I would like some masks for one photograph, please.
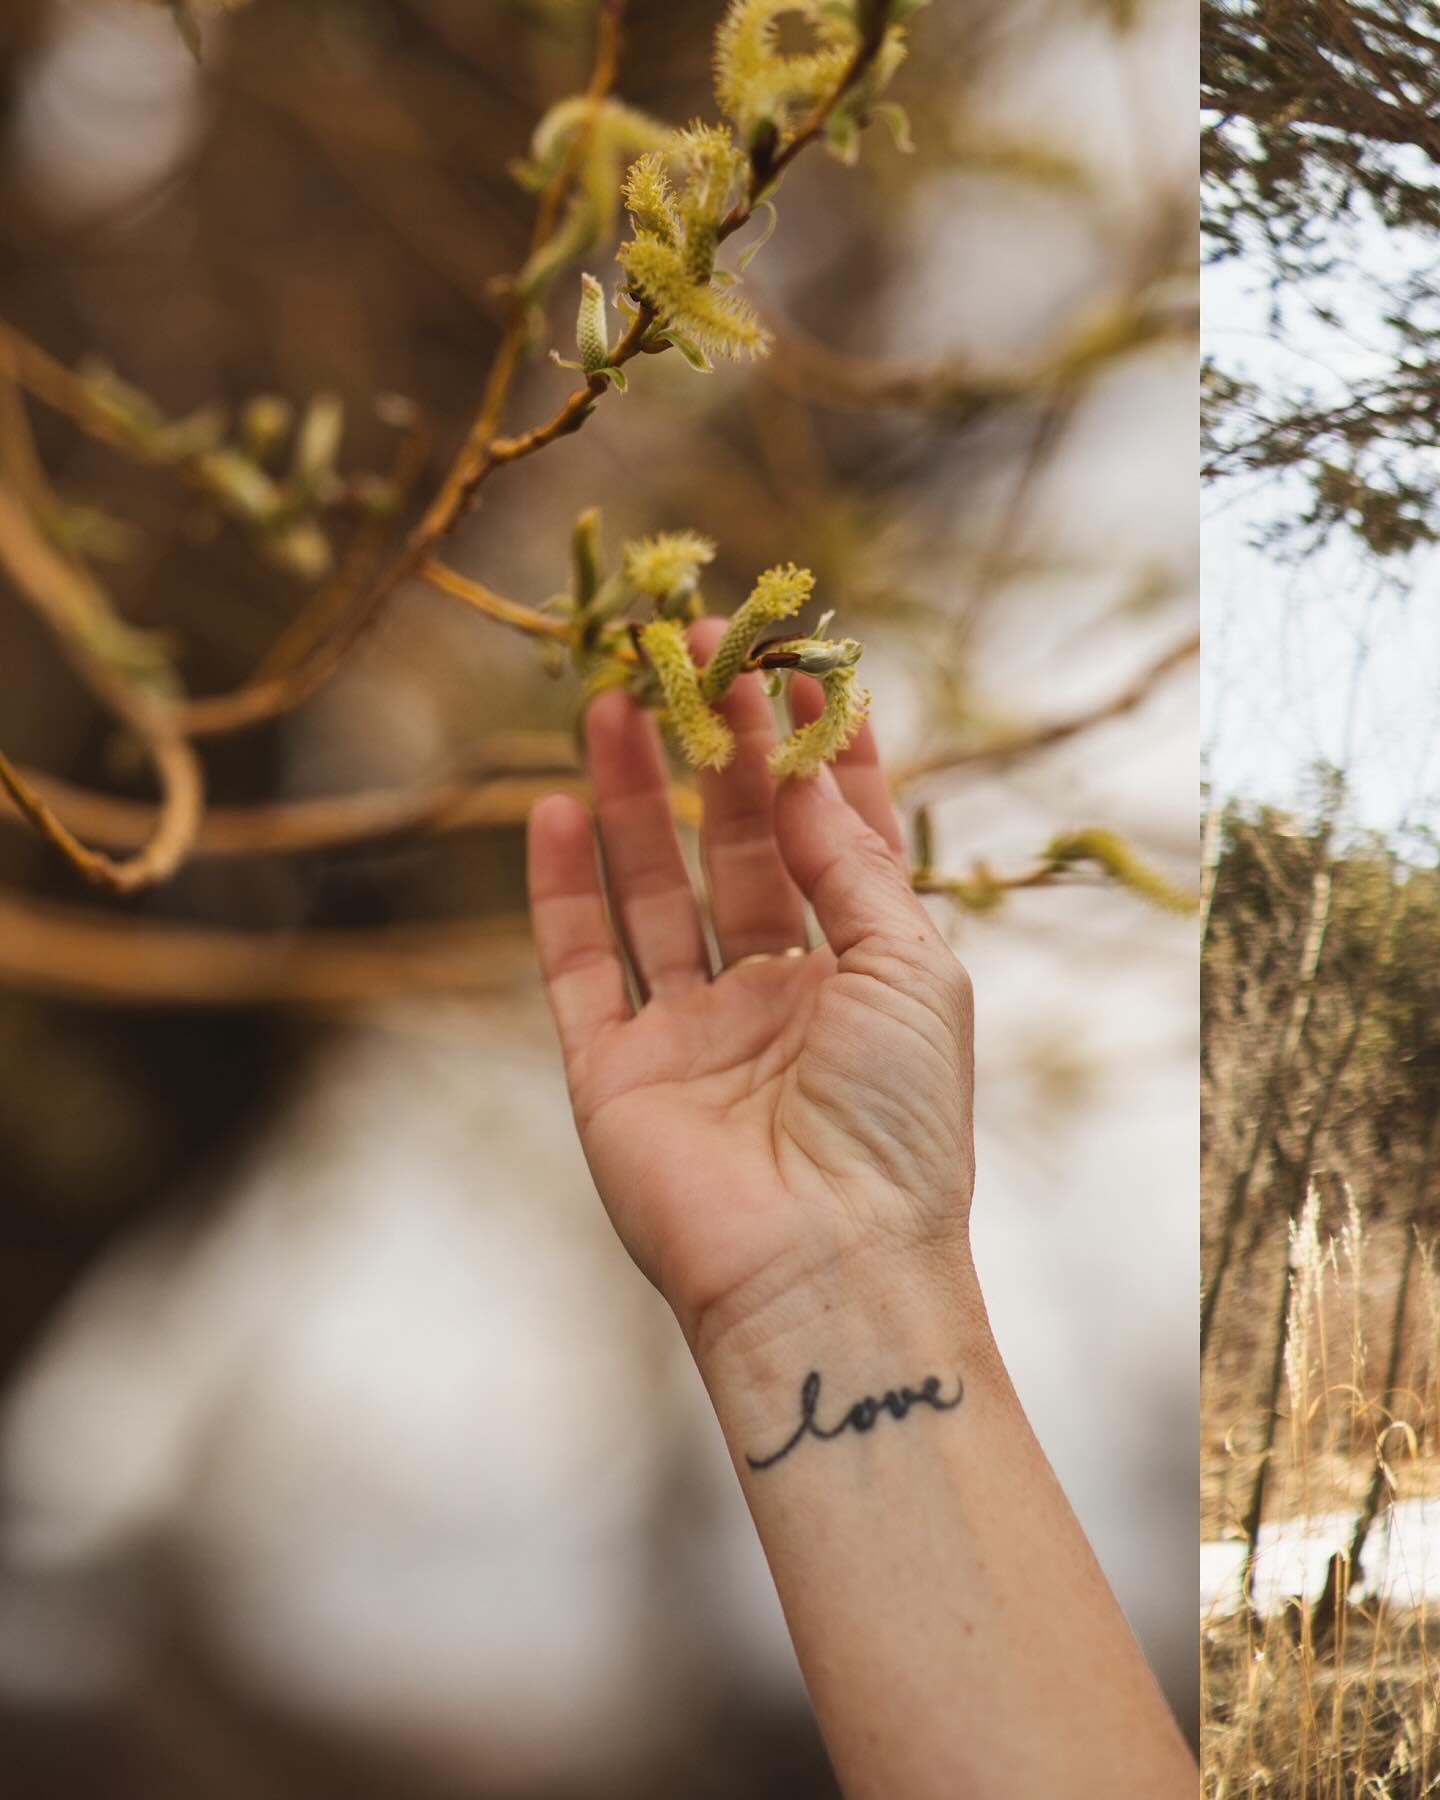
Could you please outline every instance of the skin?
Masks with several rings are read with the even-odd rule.
[[[586,714],[586,744],[596,816],[566,795],[542,800],[530,820],[530,889],[537,951],[561,1042],[578,1130],[602,1201],[630,1255],[672,1306],[715,1405],[780,1594],[820,1723],[846,1795],[889,1800],[1090,1800],[1130,1791],[1160,1799],[1196,1793],[1196,1770],[1020,1408],[991,1335],[968,1246],[972,1185],[973,1010],[969,979],[909,886],[898,822],[868,726],[830,773],[774,788],[764,763],[776,732],[757,677],[745,676],[721,703],[739,747],[724,773],[702,773],[702,857],[720,969],[712,964],[668,805],[666,769],[654,721],[620,692],[601,696]],[[867,1429],[837,1429],[852,1404],[934,1379],[963,1404],[860,1407]],[[795,1434],[808,1373],[821,1375],[820,1432],[805,1431],[782,1460],[764,1461]],[[819,684],[797,676],[789,692],[797,724],[819,712]],[[825,940],[802,956],[777,954],[807,943],[807,901]],[[694,628],[697,661],[719,640],[718,620]]]

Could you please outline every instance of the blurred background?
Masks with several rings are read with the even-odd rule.
[[[521,636],[414,582],[302,707],[199,740],[210,808],[174,878],[124,898],[92,890],[9,809],[0,814],[0,1729],[8,1794],[23,1800],[250,1796],[821,1796],[835,1792],[719,1430],[667,1313],[614,1244],[579,1155],[523,918],[523,815],[533,793],[574,780],[575,686]],[[912,155],[872,127],[857,169],[809,152],[785,178],[778,228],[746,276],[777,345],[770,361],[699,378],[674,356],[643,360],[579,433],[496,477],[444,553],[453,566],[532,606],[566,586],[570,521],[599,504],[606,541],[687,526],[718,540],[706,595],[728,612],[770,563],[809,564],[840,632],[858,635],[906,817],[925,809],[938,872],[1023,873],[1058,833],[1101,826],[1184,888],[1196,869],[1194,17],[1180,0],[951,0],[921,13],[894,94],[911,114]],[[166,9],[132,0],[9,0],[0,19],[0,502],[0,650],[0,743],[89,842],[133,848],[154,816],[145,759],[77,673],[15,572],[36,531],[104,601],[112,664],[202,697],[287,666],[345,602],[346,580],[432,495],[474,415],[536,204],[514,172],[543,113],[587,81],[596,21],[589,0],[265,0],[202,18],[204,62],[187,55]],[[933,902],[975,977],[979,1018],[977,1253],[997,1332],[1026,1406],[1187,1729],[1195,1730],[1196,973],[1193,923],[1081,868],[984,909]],[[247,495],[187,479],[219,405],[253,448],[285,418],[279,395],[344,478],[324,516],[258,531]],[[709,115],[710,7],[632,0],[617,92],[664,121]],[[505,412],[512,430],[549,416],[571,384],[538,353],[525,362]],[[546,342],[569,355],[575,271],[555,284]],[[583,265],[611,278],[609,242]]]

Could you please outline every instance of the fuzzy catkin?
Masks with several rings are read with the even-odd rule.
[[[793,615],[805,604],[814,588],[814,574],[791,563],[767,570],[759,577],[750,595],[731,618],[725,632],[705,668],[701,686],[706,700],[720,699],[740,673],[752,643],[765,626]]]
[[[783,133],[793,116],[807,112],[842,79],[853,52],[856,33],[852,22],[831,18],[815,0],[733,0],[716,33],[714,62],[716,99],[745,142],[750,144],[761,125],[772,124]],[[790,12],[801,14],[822,40],[819,49],[789,56],[778,49],[779,18]]]
[[[664,618],[650,621],[640,631],[641,646],[659,682],[665,702],[666,721],[688,764],[695,768],[722,769],[734,754],[735,740],[727,724],[706,703],[701,694],[698,674],[688,648],[682,624]]]
[[[643,296],[664,323],[675,325],[703,349],[735,359],[745,355],[760,356],[769,346],[770,336],[746,302],[707,283],[693,279],[683,250],[643,230],[620,248],[619,257],[631,286]]]
[[[1056,839],[1046,848],[1046,860],[1058,866],[1078,862],[1095,862],[1121,885],[1167,910],[1183,914],[1193,914],[1198,908],[1197,897],[1149,865],[1116,833],[1093,826]]]
[[[674,194],[663,155],[652,152],[638,159],[628,170],[623,185],[624,202],[638,230],[646,232],[666,243],[675,243],[678,228],[674,205]]]
[[[870,693],[859,685],[854,667],[845,667],[820,677],[825,706],[818,718],[793,732],[770,752],[769,768],[777,779],[814,777],[823,765],[831,761],[852,742],[868,714]]]
[[[629,542],[624,547],[624,568],[627,579],[638,592],[662,604],[690,595],[697,588],[700,567],[713,561],[716,551],[714,541],[696,532],[682,530],[658,533],[651,537]]]

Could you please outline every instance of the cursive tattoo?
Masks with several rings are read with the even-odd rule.
[[[937,1411],[951,1410],[960,1405],[964,1392],[963,1382],[957,1374],[955,1392],[949,1398],[942,1395],[940,1377],[932,1375],[926,1378],[917,1390],[905,1385],[898,1390],[888,1389],[878,1398],[868,1395],[852,1404],[838,1422],[829,1428],[818,1423],[815,1417],[820,1398],[821,1374],[812,1370],[805,1378],[800,1389],[801,1420],[789,1439],[771,1454],[759,1458],[747,1455],[746,1460],[750,1468],[759,1471],[770,1467],[785,1457],[808,1435],[823,1440],[836,1438],[849,1429],[861,1434],[870,1431],[882,1414],[887,1413],[896,1420],[903,1420],[915,1405],[925,1405]]]

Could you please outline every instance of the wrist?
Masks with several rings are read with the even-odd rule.
[[[998,1366],[999,1360],[967,1242],[959,1237],[940,1243],[901,1247],[891,1243],[859,1243],[799,1272],[770,1271],[708,1310],[686,1334],[700,1371],[729,1426],[742,1424],[745,1436],[794,1411],[805,1380],[816,1373],[823,1382],[827,1412],[867,1394],[910,1387],[917,1395],[932,1377],[943,1394]]]

